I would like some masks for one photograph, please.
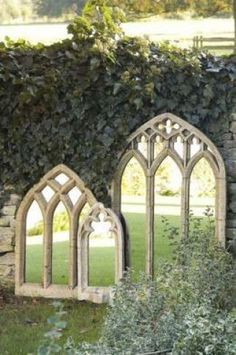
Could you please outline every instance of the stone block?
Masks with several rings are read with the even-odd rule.
[[[9,265],[1,265],[0,263],[0,275],[1,283],[6,284],[10,283],[14,283],[15,273],[15,266],[13,265],[7,266]]]
[[[9,198],[4,204],[6,206],[18,206],[21,200],[21,197],[19,195],[15,194],[11,194]]]
[[[230,132],[235,133],[236,133],[236,120],[232,121],[232,122],[230,126]]]
[[[15,237],[15,230],[10,227],[0,227],[0,253],[3,252],[13,251],[14,247]]]
[[[229,205],[229,209],[233,212],[236,213],[236,202],[234,199]]]
[[[10,252],[8,253],[4,253],[1,255],[0,253],[0,265],[15,265],[15,254],[14,252]]]
[[[3,216],[5,217],[0,217],[0,227],[10,227],[10,218],[7,216]]]
[[[15,228],[16,226],[16,219],[14,218],[10,218],[10,227]]]
[[[230,121],[236,121],[236,113],[232,113],[230,116]]]
[[[7,205],[9,206],[5,205],[2,209],[1,211],[2,215],[7,216],[15,216],[16,213],[16,209],[17,207],[13,205],[14,206]]]
[[[235,228],[236,230],[236,216],[235,219],[228,219],[226,222],[226,224],[227,228],[232,229],[230,228]]]
[[[224,148],[228,149],[232,148],[236,148],[236,141],[234,140],[227,140],[223,142],[223,144]]]
[[[9,252],[11,253],[4,253],[2,256],[0,253],[0,276],[1,282],[5,283],[12,282],[10,283],[14,282],[15,264],[15,253],[13,252]]]
[[[228,177],[232,178],[231,181],[235,181],[236,183],[236,161],[230,160],[226,160],[225,163],[227,169],[227,173]]]
[[[228,141],[232,140],[233,136],[233,134],[231,133],[226,133],[222,134],[222,137],[221,137],[223,141]],[[236,131],[235,132],[236,134]]]
[[[233,161],[234,160],[236,160],[236,147],[232,148],[227,149],[227,150],[224,156],[227,158],[225,159],[229,159]]]

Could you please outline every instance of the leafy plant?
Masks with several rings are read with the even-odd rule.
[[[52,304],[55,310],[55,311],[54,315],[48,318],[48,322],[52,327],[49,331],[44,334],[45,338],[46,338],[38,349],[37,354],[40,355],[45,355],[52,354],[61,353],[62,347],[62,346],[58,344],[58,339],[60,339],[62,335],[62,330],[66,328],[67,322],[63,320],[63,316],[67,313],[63,310],[63,305],[62,303],[58,301],[54,301]]]
[[[208,210],[207,215],[209,219],[209,223],[201,223],[197,218],[194,222],[194,228],[187,238],[176,244],[176,251],[174,263],[165,263],[160,266],[156,278],[153,280],[142,274],[138,282],[132,283],[132,271],[128,272],[125,278],[114,290],[114,296],[106,317],[101,338],[96,344],[81,343],[77,344],[70,340],[64,347],[64,353],[73,354],[142,354],[156,352],[177,355],[199,354],[208,355],[235,354],[236,314],[235,310],[236,290],[236,262],[214,239],[214,230],[210,210]],[[166,230],[172,237],[174,229],[167,225]]]

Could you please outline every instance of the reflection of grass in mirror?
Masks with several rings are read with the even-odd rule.
[[[26,282],[40,283],[42,282],[43,266],[43,246],[41,245],[27,245],[26,248],[26,273],[25,278]]]
[[[114,247],[92,247],[90,250],[90,260],[92,260],[90,272],[91,273],[90,282],[91,285],[102,285],[107,286],[114,283]],[[136,278],[140,271],[145,271],[145,235],[143,232],[145,229],[145,214],[131,213],[125,213],[125,217],[130,230],[132,231],[131,242],[132,240],[131,249],[131,268],[134,269],[134,278]],[[173,246],[170,246],[170,242],[169,235],[166,229],[166,223],[163,224],[161,216],[157,216],[155,219],[155,230],[156,236],[154,244],[155,260],[155,269],[160,261],[170,260],[172,256]],[[42,245],[29,245],[27,248],[27,274],[26,276],[27,282],[38,282],[42,276]],[[67,276],[64,271],[68,269],[68,257],[66,260],[64,256],[64,249],[68,247],[68,241],[54,243],[54,247],[53,251],[54,255],[54,283],[59,284],[66,284]],[[191,219],[190,227],[200,223],[202,229],[209,223],[209,218],[195,217]],[[178,216],[165,216],[166,220],[169,224],[170,228],[178,228],[180,219]],[[211,223],[214,223],[214,219],[210,217]]]
[[[95,247],[90,248],[89,261],[89,286],[107,286],[114,285],[115,281],[115,247],[105,247],[107,248],[99,247],[97,248]]]
[[[94,247],[90,249],[92,262],[91,267],[91,276],[90,281],[91,285],[98,285],[99,279],[102,280],[102,285],[110,285],[114,283],[114,249],[111,247]],[[145,235],[143,231],[145,230],[145,215],[136,213],[126,213],[125,217],[132,233],[131,257],[133,261],[131,266],[135,271],[135,276],[141,271],[145,271]],[[29,245],[27,248],[27,273],[26,277],[28,282],[36,282],[41,279],[42,271],[42,245]],[[56,272],[54,272],[54,283],[61,284],[66,284],[67,274],[66,276],[64,271],[68,269],[68,259],[65,260],[64,251],[68,244],[68,242],[59,242],[54,244],[54,248],[53,252],[54,256],[54,268],[56,268]],[[154,249],[157,262],[161,260],[171,259],[171,249],[169,245],[169,239],[163,235],[164,231],[164,227],[160,218],[155,219],[155,229],[158,233],[159,237],[155,239],[155,244]],[[171,225],[177,225],[180,217],[174,216],[166,216]],[[107,265],[112,265],[108,269]]]
[[[91,265],[92,267],[91,272],[91,276],[90,281],[91,285],[101,285],[100,282],[105,286],[114,284],[114,252],[114,248],[110,247],[95,247],[90,249],[90,257],[93,261]],[[27,258],[26,263],[28,264],[26,278],[27,282],[38,282],[38,280],[42,279],[42,245],[31,245],[27,247]],[[58,242],[53,245],[54,261],[54,279],[54,284],[67,284],[68,277],[69,276],[65,274],[65,270],[68,270],[68,257],[66,260],[64,257],[64,252],[65,248],[68,248],[68,242]],[[107,265],[113,265],[113,267],[109,268],[108,269]]]

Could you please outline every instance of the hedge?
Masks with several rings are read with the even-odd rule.
[[[48,171],[59,163],[64,163],[77,172],[98,198],[104,202],[108,202],[108,189],[121,152],[125,148],[127,137],[144,122],[163,112],[169,111],[188,121],[209,135],[215,143],[219,142],[222,126],[228,124],[230,115],[236,108],[236,57],[219,59],[211,55],[176,48],[166,44],[153,43],[139,38],[129,38],[119,33],[107,14],[100,8],[100,18],[95,20],[87,15],[76,19],[69,27],[71,38],[49,46],[40,45],[34,46],[24,41],[13,42],[9,40],[0,45],[0,184],[12,186],[15,192],[24,193]]]

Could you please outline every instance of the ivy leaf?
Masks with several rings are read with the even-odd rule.
[[[137,98],[133,101],[135,105],[137,110],[138,110],[143,107],[143,102],[141,98]]]
[[[113,90],[113,95],[117,95],[121,88],[122,88],[122,84],[120,83],[115,83]]]
[[[100,60],[97,58],[95,57],[91,59],[90,62],[90,66],[91,70],[94,70],[99,67],[100,63]]]

